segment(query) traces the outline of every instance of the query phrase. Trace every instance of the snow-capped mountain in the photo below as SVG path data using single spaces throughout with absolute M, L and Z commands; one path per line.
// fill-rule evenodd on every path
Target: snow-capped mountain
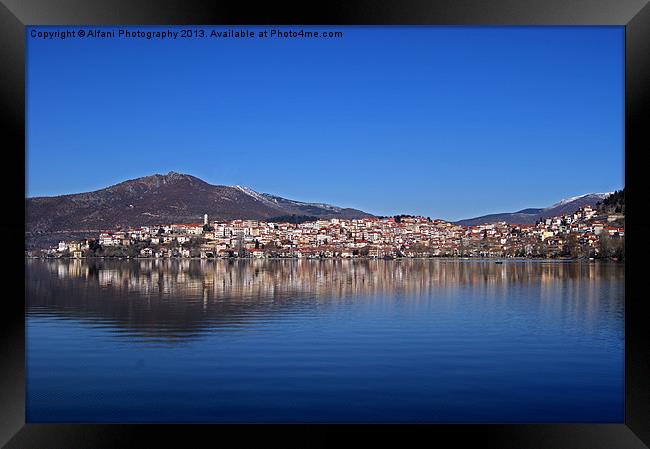
M 201 223 L 206 212 L 211 219 L 249 219 L 266 220 L 278 217 L 297 216 L 319 218 L 358 218 L 372 216 L 362 211 L 319 203 L 309 203 L 291 200 L 264 193 L 242 186 L 212 185 L 192 175 L 170 172 L 164 175 L 158 174 L 126 181 L 97 191 L 51 197 L 26 198 L 27 218 L 27 242 L 54 242 L 86 233 L 94 234 L 101 229 L 107 230 L 122 227 L 176 223 Z
M 568 198 L 561 200 L 554 204 L 545 208 L 529 208 L 514 212 L 492 214 L 461 220 L 455 223 L 466 226 L 504 221 L 513 224 L 532 224 L 541 218 L 573 213 L 582 207 L 589 205 L 593 206 L 614 192 L 608 192 L 606 193 L 589 193 Z

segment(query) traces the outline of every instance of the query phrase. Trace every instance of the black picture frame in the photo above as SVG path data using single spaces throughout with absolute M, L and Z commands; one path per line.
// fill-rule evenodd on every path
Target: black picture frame
M 4 0 L 0 7 L 1 95 L 5 165 L 0 179 L 5 209 L 0 220 L 0 228 L 8 255 L 3 261 L 6 284 L 24 275 L 24 243 L 25 221 L 25 31 L 25 25 L 123 24 L 138 25 L 189 24 L 366 25 L 625 25 L 626 50 L 625 69 L 625 182 L 627 202 L 626 228 L 625 381 L 625 422 L 620 424 L 517 424 L 385 426 L 360 427 L 364 433 L 384 442 L 397 437 L 402 444 L 410 444 L 403 437 L 425 437 L 425 442 L 435 443 L 451 439 L 455 448 L 467 445 L 506 448 L 583 448 L 587 449 L 642 448 L 650 446 L 650 350 L 643 278 L 643 256 L 649 253 L 644 236 L 650 236 L 650 221 L 644 211 L 644 152 L 650 149 L 648 135 L 650 63 L 650 7 L 645 0 L 551 0 L 547 1 L 521 0 L 447 0 L 443 1 L 405 0 L 394 2 L 383 0 L 315 2 L 299 4 L 281 4 L 271 2 L 253 7 L 244 2 L 218 3 L 181 0 L 139 1 L 132 0 L 100 1 Z M 340 430 L 350 430 L 349 426 L 301 425 L 299 433 L 286 426 L 162 425 L 121 425 L 25 424 L 25 310 L 19 294 L 25 290 L 23 283 L 14 294 L 4 296 L 2 304 L 0 384 L 0 443 L 10 448 L 55 447 L 97 447 L 153 446 L 151 438 L 156 438 L 156 445 L 195 446 L 204 441 L 209 445 L 219 444 L 224 438 L 235 437 L 240 445 L 253 439 L 281 437 L 284 445 L 305 444 L 309 441 L 338 444 Z M 304 440 L 304 430 L 309 432 L 309 440 Z

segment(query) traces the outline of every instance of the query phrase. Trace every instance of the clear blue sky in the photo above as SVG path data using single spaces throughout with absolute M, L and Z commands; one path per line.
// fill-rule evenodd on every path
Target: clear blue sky
M 193 39 L 189 40 L 103 39 L 38 39 L 27 36 L 27 196 L 55 195 L 95 190 L 127 179 L 172 171 L 193 174 L 213 184 L 240 185 L 294 199 L 355 207 L 376 214 L 411 213 L 454 220 L 489 213 L 548 206 L 560 199 L 585 193 L 610 191 L 623 187 L 624 135 L 624 27 L 335 27 L 345 35 L 338 39 Z M 303 27 L 320 31 L 327 27 Z M 50 31 L 63 28 L 38 27 Z

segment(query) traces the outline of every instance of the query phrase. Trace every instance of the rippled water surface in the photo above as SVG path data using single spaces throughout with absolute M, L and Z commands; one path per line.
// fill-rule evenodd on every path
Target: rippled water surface
M 617 263 L 456 261 L 452 260 L 349 261 L 161 261 L 28 261 L 27 266 L 27 421 L 32 422 L 597 422 L 623 422 L 624 267 Z

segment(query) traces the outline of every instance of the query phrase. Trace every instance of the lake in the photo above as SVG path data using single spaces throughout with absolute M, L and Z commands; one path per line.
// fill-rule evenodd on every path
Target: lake
M 26 260 L 26 298 L 27 422 L 502 422 L 622 422 L 624 418 L 624 264 L 609 262 L 508 261 L 426 259 L 416 260 Z

